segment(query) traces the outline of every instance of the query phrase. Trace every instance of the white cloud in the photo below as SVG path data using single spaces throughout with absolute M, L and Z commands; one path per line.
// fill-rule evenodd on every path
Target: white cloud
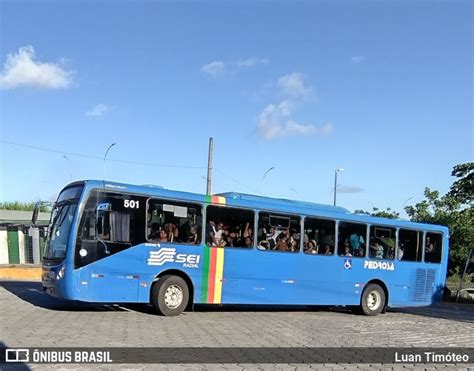
M 55 63 L 40 62 L 35 60 L 35 52 L 33 46 L 26 46 L 19 49 L 17 53 L 8 54 L 3 70 L 0 74 L 0 88 L 5 89 L 12 89 L 22 87 L 28 87 L 48 89 L 61 89 L 68 88 L 72 82 L 72 72 L 65 70 Z
M 99 103 L 92 108 L 86 112 L 86 116 L 95 117 L 100 117 L 104 115 L 110 111 L 111 109 L 111 107 L 105 104 L 101 103 Z
M 354 56 L 350 58 L 353 63 L 359 63 L 363 62 L 366 58 L 363 56 Z
M 313 90 L 311 86 L 307 85 L 306 81 L 306 76 L 301 73 L 297 72 L 293 72 L 293 73 L 283 76 L 278 79 L 277 85 L 281 92 L 283 94 L 291 97 L 300 99 L 309 97 L 313 94 Z
M 262 58 L 253 57 L 246 59 L 242 60 L 242 59 L 237 61 L 237 66 L 240 68 L 249 68 L 254 67 L 260 64 L 264 64 L 265 65 L 270 63 L 270 60 L 267 58 Z
M 225 72 L 225 63 L 222 61 L 214 61 L 204 65 L 201 67 L 201 71 L 213 77 L 217 77 L 222 76 Z
M 342 186 L 337 188 L 337 192 L 340 193 L 359 193 L 364 191 L 364 189 L 360 187 L 356 186 Z
M 300 124 L 290 117 L 294 109 L 293 103 L 287 100 L 284 100 L 278 104 L 270 104 L 259 114 L 257 121 L 257 131 L 261 138 L 265 140 L 271 140 L 288 136 L 301 135 L 328 135 L 332 130 L 332 123 L 327 123 L 320 127 L 310 124 Z

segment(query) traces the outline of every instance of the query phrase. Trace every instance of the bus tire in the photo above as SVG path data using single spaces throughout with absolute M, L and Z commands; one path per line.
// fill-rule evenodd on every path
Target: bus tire
M 373 316 L 377 315 L 382 312 L 385 306 L 386 302 L 386 296 L 384 291 L 382 287 L 377 284 L 368 284 L 364 289 L 361 298 L 360 311 L 364 314 L 368 316 Z
M 151 295 L 151 302 L 154 307 L 161 315 L 168 316 L 176 316 L 182 313 L 188 304 L 189 298 L 189 289 L 185 281 L 181 277 L 172 275 L 166 275 L 159 278 L 159 280 L 153 285 Z

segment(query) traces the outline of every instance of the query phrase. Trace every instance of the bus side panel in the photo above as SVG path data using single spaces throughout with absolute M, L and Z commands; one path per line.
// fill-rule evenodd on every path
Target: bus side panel
M 222 298 L 222 303 L 261 304 L 332 304 L 340 302 L 340 280 L 338 276 L 337 259 L 330 256 L 311 256 L 303 254 L 280 252 L 237 249 L 225 249 L 224 280 Z
M 439 287 L 444 284 L 439 282 L 439 275 L 440 265 L 415 262 L 409 262 L 385 260 L 365 259 L 353 259 L 345 259 L 350 261 L 350 268 L 345 268 L 343 276 L 344 283 L 343 296 L 346 305 L 356 305 L 360 304 L 360 296 L 366 284 L 372 281 L 382 281 L 385 285 L 388 292 L 389 299 L 388 304 L 391 307 L 422 306 L 431 305 L 439 294 Z
M 140 244 L 87 265 L 74 271 L 78 300 L 97 302 L 150 302 L 150 290 L 154 280 L 162 272 L 169 269 L 182 270 L 192 279 L 198 275 L 201 248 L 194 246 L 184 246 L 177 248 L 167 244 L 165 251 L 157 244 Z M 187 258 L 190 254 L 194 263 L 177 262 L 177 258 Z

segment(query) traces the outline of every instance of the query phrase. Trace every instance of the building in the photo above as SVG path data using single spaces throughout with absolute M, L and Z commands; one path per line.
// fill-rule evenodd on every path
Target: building
M 33 226 L 31 222 L 32 215 L 32 211 L 26 211 L 8 210 L 0 209 L 0 264 L 40 264 L 43 253 L 44 252 L 46 227 L 50 218 L 50 213 L 42 212 L 39 215 L 37 224 Z

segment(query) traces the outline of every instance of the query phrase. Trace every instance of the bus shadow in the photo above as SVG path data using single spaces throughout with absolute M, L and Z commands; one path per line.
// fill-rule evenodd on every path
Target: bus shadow
M 28 281 L 12 281 L 0 281 L 0 286 L 20 299 L 41 308 L 57 311 L 90 312 L 111 311 L 132 311 L 152 315 L 156 315 L 156 311 L 151 305 L 135 303 L 108 304 L 73 301 L 51 297 L 42 290 L 42 286 L 40 282 Z M 192 311 L 200 313 L 225 312 L 307 312 L 330 311 L 343 312 L 352 313 L 348 310 L 341 307 L 319 306 L 293 306 L 271 305 L 206 305 L 200 304 L 193 307 Z M 189 308 L 184 314 L 189 313 Z
M 42 286 L 40 282 L 27 281 L 0 281 L 0 286 L 20 299 L 38 307 L 55 311 L 90 312 L 118 312 L 131 311 L 151 315 L 156 315 L 156 311 L 151 305 L 141 304 L 112 304 L 92 303 L 73 301 L 51 297 L 42 290 Z M 271 305 L 201 305 L 194 305 L 193 311 L 199 313 L 230 312 L 329 312 L 344 313 L 350 315 L 357 315 L 352 312 L 349 307 L 333 306 L 293 306 Z M 399 309 L 390 309 L 389 312 L 394 313 L 402 313 L 427 317 L 446 319 L 462 322 L 474 323 L 474 306 L 471 304 L 461 304 L 445 302 L 440 302 L 428 307 L 411 307 Z M 189 313 L 190 309 L 183 314 Z
M 201 313 L 209 312 L 303 312 L 336 311 L 346 311 L 341 308 L 337 308 L 329 306 L 318 306 L 296 305 L 263 305 L 237 304 L 215 305 L 210 305 L 200 304 L 194 306 L 194 312 L 203 312 Z
M 102 304 L 73 301 L 51 297 L 42 290 L 42 285 L 40 282 L 26 281 L 0 281 L 0 286 L 20 299 L 38 307 L 56 311 L 85 311 L 89 312 L 110 311 L 126 311 L 126 309 L 122 308 L 118 305 L 112 304 Z
M 439 302 L 427 307 L 410 307 L 398 309 L 391 309 L 390 312 L 395 312 L 408 314 L 434 318 L 451 320 L 461 322 L 474 323 L 474 305 L 470 304 L 464 304 L 444 302 Z

